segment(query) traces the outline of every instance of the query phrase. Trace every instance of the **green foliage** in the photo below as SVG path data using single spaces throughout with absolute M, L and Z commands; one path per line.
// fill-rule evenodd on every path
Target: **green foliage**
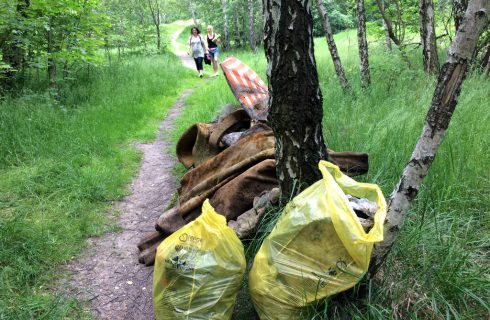
M 81 78 L 67 90 L 64 106 L 49 96 L 34 93 L 18 98 L 8 98 L 0 103 L 0 319 L 79 319 L 88 317 L 81 312 L 80 303 L 68 299 L 50 289 L 61 274 L 56 266 L 71 259 L 84 245 L 85 237 L 118 230 L 106 212 L 110 203 L 126 194 L 126 186 L 138 167 L 140 153 L 129 143 L 134 140 L 146 141 L 154 138 L 159 123 L 183 88 L 192 85 L 195 81 L 193 73 L 182 68 L 174 56 L 139 57 L 105 67 L 94 68 L 91 79 Z
M 328 16 L 332 30 L 334 34 L 346 29 L 354 27 L 356 19 L 355 16 L 355 11 L 352 10 L 352 3 L 344 1 L 341 2 L 332 0 L 325 0 L 324 3 Z M 320 37 L 325 36 L 321 19 L 315 3 L 315 10 L 312 11 L 313 17 L 314 26 L 313 31 L 315 37 Z
M 468 76 L 461 94 L 456 111 L 444 142 L 416 200 L 388 261 L 377 278 L 370 281 L 365 279 L 353 290 L 338 296 L 332 300 L 320 301 L 305 312 L 304 319 L 386 319 L 484 319 L 489 312 L 490 288 L 488 258 L 484 255 L 490 243 L 489 190 L 490 177 L 485 165 L 490 161 L 490 155 L 481 151 L 490 148 L 490 141 L 484 123 L 490 122 L 486 100 L 490 93 L 486 77 L 475 73 Z M 316 39 L 315 46 L 319 77 L 324 101 L 324 134 L 329 147 L 338 151 L 368 151 L 370 158 L 370 172 L 359 180 L 380 184 L 386 197 L 392 191 L 420 133 L 434 90 L 435 78 L 424 74 L 419 51 L 408 51 L 407 55 L 413 66 L 410 70 L 398 51 L 387 52 L 381 44 L 370 44 L 370 59 L 373 85 L 368 89 L 360 89 L 356 32 L 351 30 L 336 35 L 335 39 L 348 77 L 354 89 L 346 93 L 340 87 L 324 39 Z M 174 141 L 191 123 L 210 121 L 223 103 L 235 103 L 235 99 L 227 93 L 228 87 L 221 79 L 213 79 L 186 100 L 187 107 L 174 134 Z M 250 262 L 265 236 L 271 231 L 279 214 L 278 210 L 271 210 L 261 224 L 254 238 L 246 241 L 247 258 Z M 255 55 L 240 51 L 230 52 L 251 66 L 265 80 L 266 62 L 262 51 Z

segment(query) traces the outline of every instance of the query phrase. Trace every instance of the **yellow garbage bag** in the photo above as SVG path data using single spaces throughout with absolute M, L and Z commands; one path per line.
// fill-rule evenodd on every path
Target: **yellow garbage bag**
M 313 302 L 353 287 L 368 270 L 373 243 L 383 239 L 383 224 L 386 213 L 386 203 L 381 191 L 377 185 L 357 182 L 342 173 L 338 167 L 326 161 L 320 161 L 319 165 L 323 178 L 294 198 L 285 208 L 272 232 L 264 241 L 255 257 L 249 278 L 249 287 L 253 303 L 261 319 L 300 319 L 301 310 Z M 379 206 L 374 218 L 374 225 L 368 234 L 364 231 L 356 215 L 348 204 L 346 194 L 361 198 L 366 198 Z
M 181 228 L 166 239 L 158 246 L 155 263 L 153 283 L 153 302 L 156 319 L 166 320 L 179 319 L 230 319 L 234 308 L 236 297 L 242 281 L 245 269 L 245 259 L 243 245 L 233 231 L 227 226 L 225 217 L 217 214 L 207 200 L 203 204 L 201 215 L 194 221 Z

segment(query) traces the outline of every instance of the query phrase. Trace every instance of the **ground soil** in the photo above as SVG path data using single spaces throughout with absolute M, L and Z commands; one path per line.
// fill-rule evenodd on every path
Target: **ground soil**
M 170 151 L 171 146 L 166 134 L 173 126 L 174 119 L 178 116 L 184 105 L 185 97 L 190 94 L 193 90 L 186 90 L 168 112 L 167 116 L 160 126 L 156 140 L 150 143 L 134 145 L 144 153 L 141 167 L 137 176 L 130 185 L 130 194 L 122 200 L 114 204 L 112 211 L 120 214 L 117 222 L 122 230 L 117 233 L 111 233 L 95 238 L 88 239 L 89 247 L 84 255 L 66 266 L 72 276 L 62 284 L 63 289 L 68 295 L 84 301 L 88 301 L 88 307 L 97 319 L 153 319 L 152 296 L 152 285 L 153 267 L 147 267 L 138 263 L 138 250 L 136 246 L 143 235 L 154 230 L 154 224 L 170 200 L 176 189 L 176 182 L 172 172 L 176 162 Z M 181 58 L 184 66 L 195 69 L 194 61 L 184 52 L 177 51 L 177 55 Z M 173 35 L 173 41 L 178 38 L 179 32 Z
M 88 240 L 88 249 L 83 256 L 69 263 L 66 267 L 71 276 L 59 285 L 61 291 L 82 301 L 87 301 L 87 307 L 96 319 L 114 319 L 149 320 L 154 319 L 152 300 L 153 267 L 147 267 L 138 263 L 138 250 L 136 246 L 143 235 L 154 230 L 154 224 L 169 202 L 176 190 L 176 182 L 172 172 L 177 160 L 170 153 L 171 146 L 166 134 L 173 126 L 173 122 L 184 106 L 185 97 L 193 91 L 189 89 L 183 93 L 169 111 L 165 119 L 161 124 L 155 141 L 145 144 L 136 144 L 135 147 L 143 152 L 143 158 L 139 173 L 131 183 L 129 195 L 113 205 L 111 211 L 120 213 L 117 223 L 122 230 L 116 233 L 110 233 Z M 257 319 L 250 299 L 245 281 L 238 295 L 233 316 L 234 320 Z M 195 70 L 195 62 L 185 51 L 179 50 L 176 41 L 180 31 L 171 36 L 174 53 L 181 59 L 184 66 Z

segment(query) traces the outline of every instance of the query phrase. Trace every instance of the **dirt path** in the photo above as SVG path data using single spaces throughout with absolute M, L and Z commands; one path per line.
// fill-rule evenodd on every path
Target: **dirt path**
M 83 257 L 70 263 L 67 268 L 71 274 L 70 278 L 60 285 L 61 290 L 65 291 L 68 295 L 81 300 L 89 301 L 89 307 L 97 319 L 153 319 L 152 292 L 152 282 L 153 268 L 138 263 L 138 251 L 136 245 L 144 234 L 154 230 L 154 223 L 167 204 L 175 190 L 176 186 L 172 171 L 177 161 L 170 154 L 171 143 L 166 140 L 166 132 L 172 128 L 174 120 L 179 114 L 184 105 L 184 100 L 193 90 L 186 90 L 168 112 L 166 119 L 161 123 L 156 140 L 151 143 L 135 145 L 143 154 L 143 161 L 138 175 L 131 183 L 129 196 L 114 204 L 113 209 L 120 213 L 118 223 L 123 230 L 118 233 L 109 233 L 97 238 L 89 239 L 89 248 Z M 185 67 L 195 68 L 193 59 L 178 50 L 177 51 Z M 177 49 L 178 45 L 175 41 L 181 31 L 173 35 L 173 43 Z

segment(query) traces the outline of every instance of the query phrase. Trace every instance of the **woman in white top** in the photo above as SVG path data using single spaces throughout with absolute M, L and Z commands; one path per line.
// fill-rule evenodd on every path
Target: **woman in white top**
M 209 25 L 207 27 L 207 44 L 213 65 L 214 72 L 213 76 L 217 76 L 218 74 L 218 61 L 219 51 L 218 46 L 221 42 L 220 38 L 220 34 L 217 34 L 213 32 L 213 26 Z
M 189 47 L 188 54 L 193 56 L 199 76 L 202 78 L 203 74 L 203 64 L 204 54 L 209 54 L 208 48 L 206 42 L 202 38 L 199 30 L 196 26 L 191 29 L 191 35 L 189 38 Z

